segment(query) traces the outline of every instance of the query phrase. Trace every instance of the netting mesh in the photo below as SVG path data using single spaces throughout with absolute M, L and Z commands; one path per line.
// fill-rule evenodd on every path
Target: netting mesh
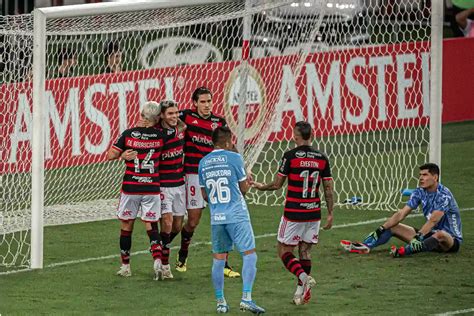
M 197 86 L 208 86 L 213 92 L 214 112 L 225 117 L 236 135 L 245 135 L 244 156 L 258 181 L 268 182 L 273 179 L 280 159 L 285 151 L 295 146 L 292 140 L 292 127 L 296 121 L 306 119 L 314 126 L 314 145 L 328 155 L 331 161 L 338 203 L 355 196 L 363 200 L 357 207 L 391 209 L 400 203 L 400 189 L 415 186 L 414 169 L 428 158 L 430 8 L 414 5 L 407 7 L 387 1 L 312 1 L 255 1 L 250 7 L 240 2 L 151 10 L 117 14 L 47 20 L 46 76 L 45 225 L 52 225 L 113 218 L 124 168 L 122 162 L 105 162 L 105 153 L 120 132 L 138 121 L 140 105 L 149 100 L 175 99 L 183 109 L 192 107 L 190 96 Z M 29 245 L 31 178 L 30 174 L 32 122 L 31 91 L 32 15 L 1 18 L 1 120 L 0 266 L 28 266 Z M 285 191 L 275 192 L 249 192 L 249 203 L 271 205 L 282 205 Z M 250 22 L 249 57 L 244 52 L 243 24 Z M 245 104 L 245 129 L 239 130 L 238 119 L 239 105 Z

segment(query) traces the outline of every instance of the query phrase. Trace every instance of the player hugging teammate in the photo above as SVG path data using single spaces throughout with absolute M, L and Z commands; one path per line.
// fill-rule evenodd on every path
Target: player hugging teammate
M 187 268 L 188 249 L 195 229 L 199 223 L 205 204 L 200 190 L 197 172 L 199 163 L 202 158 L 213 150 L 212 133 L 217 127 L 226 126 L 225 120 L 211 112 L 212 104 L 212 92 L 203 86 L 195 90 L 192 96 L 194 109 L 179 112 L 177 103 L 173 101 L 151 102 L 146 103 L 137 127 L 125 131 L 114 146 L 110 149 L 108 159 L 116 159 L 120 157 L 126 161 L 127 168 L 124 179 L 124 184 L 130 185 L 129 177 L 135 179 L 135 186 L 140 187 L 139 182 L 150 182 L 154 189 L 153 194 L 161 197 L 159 208 L 158 217 L 146 223 L 151 242 L 160 250 L 156 252 L 155 279 L 173 278 L 169 264 L 170 244 L 177 235 L 181 232 L 181 245 L 178 255 L 176 266 L 176 271 L 185 272 Z M 145 206 L 139 203 L 136 204 L 131 218 L 123 218 L 120 208 L 124 205 L 121 198 L 118 217 L 122 222 L 122 231 L 120 241 L 122 256 L 122 266 L 118 274 L 124 276 L 131 276 L 129 260 L 133 223 L 137 215 L 145 210 Z M 154 129 L 160 140 L 159 148 L 144 148 L 126 147 L 126 140 L 143 129 Z M 224 273 L 227 277 L 240 277 L 239 273 L 232 270 L 226 261 Z M 144 115 L 144 110 L 152 107 L 155 116 Z M 151 157 L 143 156 L 145 149 L 153 153 Z M 150 178 L 147 172 L 151 172 L 152 164 L 155 177 Z M 158 234 L 158 223 L 161 216 L 161 232 Z M 183 220 L 187 211 L 188 219 L 183 227 Z M 122 195 L 127 193 L 122 188 Z

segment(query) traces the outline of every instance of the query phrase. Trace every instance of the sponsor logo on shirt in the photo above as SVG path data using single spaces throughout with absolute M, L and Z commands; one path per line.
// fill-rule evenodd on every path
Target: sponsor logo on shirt
M 145 177 L 133 176 L 132 179 L 140 183 L 152 183 L 153 181 L 151 177 Z
M 206 145 L 213 146 L 212 140 L 209 138 L 208 138 L 201 136 L 192 136 L 192 142 L 197 143 L 205 144 Z
M 302 151 L 297 151 L 295 154 L 296 157 L 299 158 L 305 158 L 306 156 L 306 152 Z
M 226 215 L 223 213 L 216 213 L 218 214 L 214 214 L 214 221 L 225 221 L 226 219 Z
M 141 132 L 137 131 L 134 131 L 131 133 L 131 137 L 138 139 L 142 138 L 141 137 Z
M 455 233 L 459 236 L 461 235 L 461 234 L 458 223 L 457 224 L 457 219 L 455 214 L 452 214 L 451 216 L 453 229 Z
M 178 157 L 182 155 L 183 153 L 183 149 L 180 149 L 178 150 L 163 152 L 161 157 L 163 158 L 161 159 L 168 159 Z
M 302 203 L 300 204 L 301 206 L 306 208 L 307 209 L 315 209 L 320 207 L 320 202 L 313 202 L 311 203 Z
M 215 164 L 226 163 L 227 163 L 227 157 L 225 156 L 214 156 L 216 157 L 211 157 L 206 159 L 205 161 L 205 165 Z

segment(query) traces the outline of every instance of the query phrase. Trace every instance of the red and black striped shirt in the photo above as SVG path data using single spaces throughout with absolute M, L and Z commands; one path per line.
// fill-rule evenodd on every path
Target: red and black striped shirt
M 184 155 L 185 133 L 184 131 L 180 132 L 175 128 L 165 128 L 161 126 L 155 126 L 166 135 L 166 141 L 162 149 L 162 153 L 160 159 L 160 181 L 161 187 L 175 187 L 184 185 L 184 166 L 183 161 Z
M 284 213 L 284 217 L 289 221 L 303 222 L 318 221 L 321 219 L 321 211 L 320 206 L 321 202 L 319 192 L 319 188 L 321 181 L 331 179 L 330 164 L 328 158 L 324 154 L 310 146 L 303 145 L 296 148 L 285 153 L 280 164 L 279 173 L 280 176 L 288 177 L 288 185 Z
M 144 195 L 160 193 L 160 181 L 159 168 L 161 151 L 165 141 L 165 135 L 160 131 L 154 128 L 137 127 L 131 129 L 125 130 L 113 146 L 117 150 L 120 152 L 130 149 L 134 150 L 138 152 L 137 158 L 132 161 L 125 161 L 126 167 L 125 174 L 123 178 L 122 188 L 122 192 L 129 194 L 139 194 Z
M 184 152 L 185 150 L 184 166 L 185 174 L 197 174 L 199 163 L 202 158 L 213 150 L 212 136 L 213 130 L 220 126 L 227 126 L 226 122 L 224 118 L 212 114 L 206 118 L 201 117 L 197 112 L 189 109 L 180 112 L 180 119 L 186 124 L 187 128 L 185 134 L 185 143 Z

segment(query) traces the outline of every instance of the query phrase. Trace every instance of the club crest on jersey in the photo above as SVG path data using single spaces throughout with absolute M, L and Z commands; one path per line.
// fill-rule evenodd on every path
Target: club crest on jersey
M 131 133 L 131 137 L 138 139 L 142 138 L 141 137 L 141 132 L 137 131 L 134 131 Z
M 297 151 L 295 154 L 296 157 L 299 158 L 305 158 L 306 156 L 306 152 L 302 151 Z
M 218 126 L 218 124 L 214 122 L 211 124 L 211 127 L 214 131 Z

